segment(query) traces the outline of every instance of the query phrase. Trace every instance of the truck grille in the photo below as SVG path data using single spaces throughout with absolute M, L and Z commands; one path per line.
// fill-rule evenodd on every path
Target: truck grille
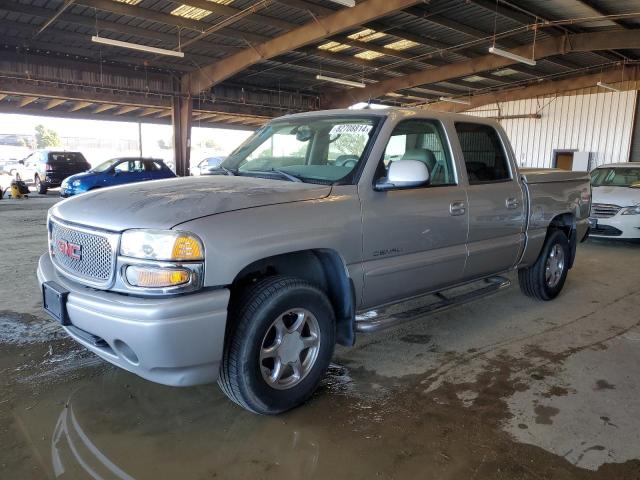
M 62 224 L 52 219 L 49 226 L 50 238 L 50 248 L 54 265 L 72 278 L 92 286 L 105 287 L 111 284 L 114 276 L 118 238 L 118 234 L 93 230 Z
M 599 204 L 595 203 L 597 204 L 592 204 L 591 211 L 591 216 L 597 218 L 609 218 L 614 216 L 621 210 L 621 206 L 606 204 Z

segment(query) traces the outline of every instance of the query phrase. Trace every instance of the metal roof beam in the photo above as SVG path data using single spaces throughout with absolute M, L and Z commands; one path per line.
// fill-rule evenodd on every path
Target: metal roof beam
M 458 105 L 442 102 L 438 102 L 428 105 L 428 108 L 443 111 L 457 112 L 471 109 L 494 103 L 526 99 L 557 94 L 560 95 L 591 87 L 595 88 L 598 81 L 616 85 L 621 90 L 629 90 L 638 89 L 640 78 L 640 71 L 638 66 L 626 68 L 623 76 L 620 69 L 616 69 L 574 77 L 537 83 L 527 86 L 519 86 L 512 89 L 470 96 L 470 105 Z
M 275 38 L 237 53 L 216 63 L 203 67 L 198 71 L 187 76 L 187 89 L 192 94 L 196 94 L 227 79 L 251 65 L 287 52 L 324 38 L 328 35 L 338 34 L 362 23 L 376 19 L 400 9 L 406 8 L 416 3 L 416 0 L 365 0 L 354 7 L 341 9 L 323 18 L 314 20 L 304 25 Z
M 382 81 L 360 89 L 351 89 L 340 95 L 325 99 L 324 107 L 328 106 L 337 107 L 346 106 L 404 88 L 445 81 L 506 67 L 518 63 L 510 59 L 488 54 L 469 60 L 455 63 L 436 69 L 421 71 L 401 77 Z M 618 30 L 576 34 L 561 37 L 553 37 L 536 42 L 535 59 L 542 59 L 550 56 L 578 52 L 631 48 L 640 48 L 640 36 L 637 32 L 630 30 Z M 510 50 L 516 54 L 522 56 L 530 56 L 532 49 L 532 45 L 526 45 Z

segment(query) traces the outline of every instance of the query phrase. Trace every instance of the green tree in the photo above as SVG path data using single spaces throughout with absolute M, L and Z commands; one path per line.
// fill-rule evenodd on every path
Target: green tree
M 41 124 L 35 127 L 35 131 L 36 143 L 37 148 L 42 148 L 55 146 L 59 146 L 61 142 L 59 136 L 54 130 L 48 129 L 43 125 Z
M 364 149 L 367 138 L 365 135 L 341 134 L 338 139 L 335 140 L 334 145 L 335 149 L 344 154 L 353 155 L 359 156 Z

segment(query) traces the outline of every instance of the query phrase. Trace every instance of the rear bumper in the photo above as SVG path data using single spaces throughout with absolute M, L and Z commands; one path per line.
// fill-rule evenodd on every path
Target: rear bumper
M 100 291 L 79 285 L 58 274 L 48 255 L 44 254 L 39 258 L 38 277 L 39 282 L 54 281 L 68 290 L 67 305 L 68 316 L 72 325 L 64 328 L 70 336 L 90 350 L 111 363 L 151 381 L 172 386 L 186 386 L 214 382 L 217 378 L 223 350 L 229 295 L 229 289 L 217 289 L 168 298 L 141 298 L 105 291 Z

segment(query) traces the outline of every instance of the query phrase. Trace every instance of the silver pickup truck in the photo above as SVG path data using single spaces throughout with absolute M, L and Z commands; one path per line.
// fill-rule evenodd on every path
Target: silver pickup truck
M 323 111 L 281 117 L 259 130 L 229 156 L 211 176 L 164 180 L 97 190 L 56 204 L 48 214 L 49 251 L 40 258 L 38 270 L 45 308 L 73 338 L 104 359 L 149 380 L 168 385 L 184 386 L 216 381 L 232 401 L 254 412 L 272 414 L 291 409 L 309 398 L 326 372 L 336 344 L 353 346 L 359 333 L 374 331 L 496 291 L 509 283 L 499 274 L 516 270 L 523 293 L 544 301 L 558 296 L 575 256 L 577 243 L 587 236 L 591 193 L 588 174 L 553 170 L 518 170 L 506 134 L 494 120 L 405 109 Z M 421 306 L 401 313 L 385 307 L 418 297 Z

